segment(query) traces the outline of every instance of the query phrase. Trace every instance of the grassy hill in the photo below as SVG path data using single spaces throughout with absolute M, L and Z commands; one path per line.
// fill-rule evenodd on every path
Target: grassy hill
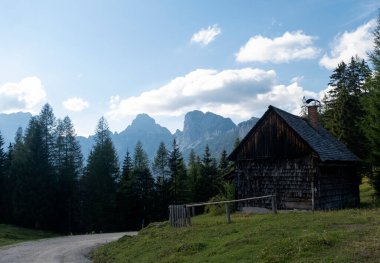
M 116 242 L 111 243 L 94 251 L 92 255 L 95 262 L 239 262 L 379 262 L 380 254 L 380 208 L 371 208 L 373 190 L 365 183 L 361 188 L 363 200 L 366 208 L 325 212 L 294 212 L 260 215 L 248 215 L 236 214 L 232 215 L 232 224 L 226 224 L 224 216 L 201 215 L 193 218 L 193 226 L 176 230 L 166 223 L 154 224 L 142 230 L 137 237 L 125 237 Z
M 3 246 L 10 245 L 16 243 L 33 240 L 38 239 L 52 237 L 57 235 L 48 232 L 42 231 L 33 230 L 24 228 L 18 227 L 2 224 L 0 224 L 0 247 Z

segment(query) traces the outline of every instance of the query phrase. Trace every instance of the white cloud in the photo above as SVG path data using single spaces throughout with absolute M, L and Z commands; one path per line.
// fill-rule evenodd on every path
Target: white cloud
M 182 125 L 184 116 L 188 111 L 195 110 L 210 111 L 231 118 L 236 122 L 246 120 L 253 116 L 260 116 L 270 104 L 297 114 L 300 112 L 303 96 L 319 98 L 319 94 L 305 90 L 296 82 L 286 85 L 276 85 L 276 72 L 272 70 L 265 70 L 249 68 L 218 71 L 213 69 L 198 69 L 184 76 L 176 78 L 167 84 L 159 88 L 145 92 L 138 96 L 122 99 L 118 96 L 111 97 L 109 110 L 106 114 L 111 126 L 116 123 L 121 124 L 120 128 L 125 128 L 126 120 L 130 121 L 138 113 L 146 113 L 155 118 L 158 122 L 168 127 L 173 131 Z
M 304 76 L 296 76 L 292 78 L 290 82 L 292 83 L 297 82 L 297 83 L 301 82 L 304 78 Z
M 320 60 L 319 64 L 324 67 L 331 70 L 337 67 L 338 63 L 342 61 L 347 62 L 352 58 L 350 57 L 357 55 L 362 58 L 366 58 L 368 52 L 372 50 L 373 46 L 373 38 L 372 31 L 376 25 L 376 20 L 372 19 L 367 23 L 359 27 L 355 30 L 350 32 L 345 32 L 342 34 L 337 36 L 335 40 L 332 44 L 332 49 L 329 54 L 324 54 Z
M 295 32 L 286 32 L 280 37 L 272 39 L 257 35 L 249 39 L 247 43 L 242 47 L 240 48 L 239 52 L 235 55 L 238 62 L 265 62 L 282 63 L 294 60 L 309 59 L 314 58 L 318 55 L 319 51 L 316 47 L 313 46 L 313 42 L 316 37 L 306 35 L 301 31 L 297 31 Z
M 42 104 L 46 99 L 46 93 L 43 87 L 40 79 L 36 77 L 26 77 L 18 83 L 6 83 L 0 87 L 0 112 L 3 113 L 26 112 L 37 113 L 39 109 Z
M 75 97 L 73 97 L 62 102 L 62 105 L 68 110 L 76 112 L 79 112 L 89 107 L 89 103 L 81 98 Z
M 213 41 L 214 41 L 217 36 L 221 33 L 221 29 L 219 28 L 217 24 L 210 26 L 206 29 L 202 29 L 198 32 L 193 35 L 191 39 L 192 44 L 193 43 L 197 43 L 202 45 L 205 46 L 209 44 Z

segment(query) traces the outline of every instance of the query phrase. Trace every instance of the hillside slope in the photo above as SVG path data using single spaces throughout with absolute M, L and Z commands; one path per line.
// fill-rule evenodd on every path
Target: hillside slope
M 0 224 L 0 247 L 16 243 L 33 240 L 45 238 L 52 237 L 56 236 L 56 234 L 44 231 L 28 229 L 4 224 Z
M 225 221 L 225 216 L 214 216 L 204 215 L 193 218 L 193 226 L 176 230 L 168 225 L 153 225 L 141 231 L 137 237 L 125 237 L 116 242 L 106 245 L 93 253 L 94 262 L 219 262 L 356 262 L 379 262 L 380 254 L 380 209 L 369 209 L 344 210 L 328 212 L 294 212 L 274 214 L 245 216 L 236 214 L 232 216 L 232 223 L 228 225 Z

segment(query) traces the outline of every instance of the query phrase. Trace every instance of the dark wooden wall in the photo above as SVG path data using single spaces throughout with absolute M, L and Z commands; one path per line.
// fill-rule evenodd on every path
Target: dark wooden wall
M 235 179 L 237 194 L 238 198 L 276 194 L 277 198 L 277 204 L 279 209 L 312 209 L 311 200 L 312 196 L 311 183 L 317 171 L 315 167 L 314 158 L 310 157 L 295 159 L 284 159 L 275 161 L 267 159 L 253 162 L 245 161 L 238 162 L 237 173 Z M 260 203 L 254 204 L 259 206 L 270 207 L 270 203 L 268 199 L 266 203 Z
M 249 136 L 237 154 L 237 159 L 262 159 L 269 158 L 273 159 L 280 158 L 295 158 L 304 156 L 310 154 L 312 150 L 302 139 L 299 135 L 292 130 L 278 115 L 273 112 L 271 112 L 265 120 L 256 127 L 256 132 L 255 132 Z
M 314 209 L 327 210 L 359 206 L 359 179 L 354 165 L 349 163 L 321 164 L 318 159 L 312 156 L 303 158 L 275 160 L 267 159 L 252 161 L 238 161 L 237 166 L 235 180 L 237 198 L 244 198 L 274 194 L 276 194 L 277 198 L 278 209 L 312 209 L 312 181 L 315 190 L 314 199 Z M 269 200 L 262 200 L 248 206 L 260 206 L 270 208 L 271 204 Z
M 360 179 L 356 171 L 356 167 L 352 164 L 339 164 L 330 164 L 326 165 L 322 164 L 320 167 L 320 172 L 318 190 L 319 209 L 325 210 L 336 209 L 351 207 L 358 207 L 360 203 L 359 190 Z

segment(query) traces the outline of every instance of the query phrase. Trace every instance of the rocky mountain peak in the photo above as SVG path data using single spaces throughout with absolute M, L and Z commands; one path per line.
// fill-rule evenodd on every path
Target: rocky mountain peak
M 212 152 L 213 157 L 218 158 L 222 150 L 226 150 L 230 152 L 237 137 L 242 138 L 251 129 L 258 119 L 254 118 L 236 125 L 232 121 L 232 120 L 210 112 L 202 113 L 204 112 L 196 110 L 186 113 L 184 121 L 183 131 L 178 130 L 173 134 L 166 128 L 159 125 L 153 118 L 146 114 L 139 114 L 125 130 L 119 133 L 113 133 L 111 136 L 120 159 L 120 162 L 124 157 L 127 150 L 132 154 L 136 144 L 139 140 L 151 160 L 153 160 L 160 142 L 163 141 L 169 150 L 171 148 L 172 142 L 175 137 L 186 161 L 190 151 L 193 149 L 201 157 L 207 144 Z M 19 126 L 25 128 L 31 116 L 29 113 L 19 113 L 17 114 L 0 114 L 0 130 L 5 140 L 6 144 L 13 140 L 15 132 Z M 93 136 L 87 138 L 78 136 L 84 156 L 87 157 L 94 143 Z
M 138 114 L 134 120 L 132 122 L 131 126 L 151 126 L 156 125 L 156 123 L 154 119 L 147 114 L 143 113 L 142 114 Z

